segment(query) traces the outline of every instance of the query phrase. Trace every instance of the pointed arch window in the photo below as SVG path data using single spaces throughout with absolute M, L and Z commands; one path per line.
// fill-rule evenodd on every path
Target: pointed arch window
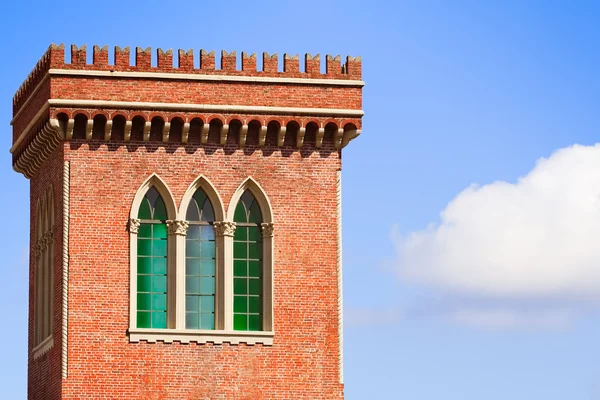
M 262 238 L 261 227 L 263 220 L 260 208 L 254 196 L 250 191 L 246 190 L 242 195 L 238 204 L 235 209 L 234 220 L 236 224 L 233 247 L 233 273 L 234 277 L 233 286 L 233 303 L 234 319 L 233 324 L 234 330 L 262 331 L 263 327 L 262 314 L 263 304 L 263 275 Z
M 215 330 L 215 298 L 216 288 L 215 284 L 216 272 L 216 261 L 215 234 L 213 226 L 214 220 L 214 209 L 204 190 L 199 188 L 194 194 L 188 207 L 186 218 L 189 225 L 186 238 L 185 278 L 185 329 Z
M 167 273 L 168 269 L 167 256 L 167 212 L 164 201 L 156 189 L 152 186 L 147 192 L 143 199 L 138 212 L 139 227 L 137 239 L 137 328 L 167 328 Z

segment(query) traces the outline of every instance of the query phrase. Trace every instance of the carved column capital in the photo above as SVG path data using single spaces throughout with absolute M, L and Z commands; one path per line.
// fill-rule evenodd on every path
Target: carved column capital
M 262 223 L 261 225 L 262 237 L 264 238 L 269 237 L 273 237 L 274 225 L 273 223 Z
M 215 222 L 214 221 L 213 226 L 215 230 L 215 235 L 218 236 L 233 236 L 236 228 L 236 224 L 233 222 L 227 222 L 223 221 L 221 222 Z
M 34 251 L 35 258 L 38 258 L 42 253 L 44 249 L 44 246 L 42 240 L 39 240 L 38 243 L 37 242 L 34 246 L 33 252 Z
M 168 229 L 168 234 L 171 235 L 178 235 L 183 236 L 187 235 L 187 231 L 189 226 L 188 222 L 184 220 L 167 220 L 166 222 Z
M 133 234 L 138 234 L 139 229 L 140 225 L 140 220 L 135 218 L 130 218 L 128 226 L 129 232 Z

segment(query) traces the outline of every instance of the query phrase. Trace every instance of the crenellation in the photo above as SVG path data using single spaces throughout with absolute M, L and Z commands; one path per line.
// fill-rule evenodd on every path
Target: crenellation
M 215 61 L 215 52 L 213 51 L 209 52 L 205 50 L 201 50 L 200 53 L 200 69 L 203 70 L 214 70 L 216 66 Z
M 347 56 L 346 61 L 345 68 L 345 72 L 347 76 L 351 79 L 362 79 L 362 59 L 360 56 L 356 57 Z
M 108 46 L 104 45 L 101 49 L 98 45 L 94 45 L 93 48 L 93 65 L 96 66 L 105 66 L 109 64 L 108 50 Z
M 71 64 L 77 66 L 85 66 L 87 62 L 87 60 L 86 45 L 84 44 L 79 48 L 75 45 L 71 45 Z
M 151 48 L 149 47 L 144 50 L 140 47 L 136 47 L 136 67 L 141 70 L 150 70 L 152 67 L 151 60 Z
M 194 68 L 194 53 L 192 49 L 188 50 L 187 53 L 184 49 L 179 49 L 178 54 L 178 68 L 183 71 L 192 71 Z
M 17 91 L 13 99 L 13 115 L 15 115 L 47 75 L 49 70 L 99 70 L 121 72 L 162 72 L 215 75 L 246 76 L 263 76 L 301 78 L 360 80 L 362 76 L 362 58 L 348 56 L 342 66 L 340 56 L 333 57 L 329 55 L 326 57 L 325 74 L 321 73 L 321 61 L 319 55 L 305 54 L 304 71 L 300 71 L 299 55 L 283 54 L 283 71 L 279 72 L 279 59 L 277 54 L 263 53 L 263 66 L 261 71 L 257 71 L 256 53 L 250 54 L 242 52 L 241 68 L 237 67 L 236 51 L 221 52 L 220 69 L 217 70 L 215 51 L 200 50 L 199 68 L 194 65 L 194 50 L 178 50 L 178 65 L 173 67 L 173 51 L 158 49 L 156 53 L 156 67 L 153 66 L 151 48 L 136 47 L 134 62 L 132 66 L 130 47 L 114 47 L 114 65 L 109 65 L 108 46 L 100 47 L 94 44 L 91 64 L 87 63 L 86 46 L 71 45 L 71 62 L 65 62 L 65 46 L 52 44 L 42 57 Z
M 286 53 L 284 56 L 283 72 L 286 73 L 292 73 L 297 74 L 300 72 L 299 67 L 299 55 L 297 54 L 293 56 L 290 55 Z
M 305 73 L 310 74 L 320 74 L 320 55 L 318 54 L 314 57 L 310 55 L 312 54 L 307 53 L 306 52 L 305 59 Z
M 342 56 L 338 55 L 334 57 L 330 55 L 326 55 L 326 74 L 329 75 L 341 75 L 342 71 L 341 62 L 341 57 Z
M 114 68 L 126 68 L 130 67 L 130 56 L 131 54 L 130 47 L 128 46 L 122 49 L 117 45 L 114 49 Z
M 219 69 L 226 71 L 235 71 L 236 69 L 236 53 L 237 52 L 233 51 L 228 54 L 225 50 L 221 50 L 221 68 Z
M 242 71 L 254 73 L 257 71 L 257 64 L 256 53 L 249 54 L 245 52 L 242 52 L 242 59 L 241 63 Z
M 159 48 L 156 53 L 157 55 L 157 69 L 162 70 L 169 70 L 173 69 L 173 53 L 172 49 L 167 49 L 169 50 L 165 51 Z
M 276 53 L 270 56 L 267 52 L 263 52 L 263 72 L 270 73 L 277 73 L 278 71 L 278 54 Z

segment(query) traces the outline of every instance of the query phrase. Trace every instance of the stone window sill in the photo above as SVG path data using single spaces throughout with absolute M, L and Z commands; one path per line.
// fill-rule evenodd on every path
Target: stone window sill
M 233 345 L 244 343 L 249 345 L 262 344 L 266 346 L 273 346 L 273 340 L 274 332 L 270 331 L 267 332 L 263 331 L 258 332 L 252 331 L 234 331 L 212 330 L 195 330 L 173 329 L 132 328 L 131 328 L 128 331 L 130 343 L 136 343 L 143 340 L 152 343 L 159 341 L 166 343 L 178 342 L 185 343 L 196 343 L 200 344 L 211 343 L 218 344 L 229 343 Z
M 34 360 L 40 357 L 45 354 L 53 347 L 54 343 L 53 335 L 50 335 L 45 339 L 38 345 L 32 349 L 33 356 Z

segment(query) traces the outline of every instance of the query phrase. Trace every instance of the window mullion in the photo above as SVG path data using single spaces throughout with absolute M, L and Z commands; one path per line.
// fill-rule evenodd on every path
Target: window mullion
M 236 227 L 234 222 L 223 221 L 225 222 L 214 222 L 217 257 L 217 270 L 218 274 L 217 283 L 217 296 L 216 303 L 220 306 L 216 308 L 220 311 L 216 320 L 221 324 L 216 326 L 217 329 L 223 329 L 227 331 L 233 330 L 233 238 Z

